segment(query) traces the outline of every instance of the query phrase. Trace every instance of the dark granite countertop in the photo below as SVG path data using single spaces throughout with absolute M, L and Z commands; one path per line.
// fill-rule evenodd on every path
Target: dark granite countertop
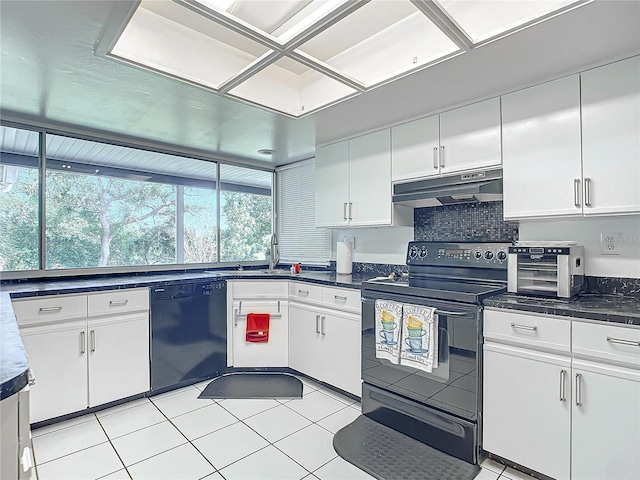
M 298 274 L 291 274 L 288 270 L 270 271 L 261 270 L 227 271 L 222 270 L 199 272 L 150 274 L 146 275 L 128 275 L 75 279 L 49 279 L 38 281 L 7 283 L 0 286 L 0 398 L 5 398 L 21 390 L 28 382 L 28 362 L 11 303 L 11 298 L 77 293 L 116 289 L 165 285 L 178 282 L 185 283 L 203 280 L 271 279 L 293 280 L 345 288 L 360 289 L 361 283 L 376 274 L 338 275 L 334 272 L 305 270 Z
M 571 317 L 640 326 L 640 298 L 631 296 L 596 294 L 583 294 L 571 299 L 560 299 L 526 296 L 507 293 L 485 299 L 483 303 L 487 307 L 494 307 L 529 312 Z

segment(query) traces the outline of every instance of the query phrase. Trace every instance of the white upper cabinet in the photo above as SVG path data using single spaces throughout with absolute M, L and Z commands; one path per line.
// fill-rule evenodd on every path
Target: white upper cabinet
M 409 122 L 392 128 L 392 178 L 393 182 L 429 177 L 501 165 L 500 107 L 500 97 L 487 100 L 436 115 Z
M 392 143 L 392 182 L 439 175 L 440 171 L 439 162 L 439 114 L 396 126 L 391 129 Z
M 580 86 L 578 74 L 515 92 L 502 97 L 502 127 L 504 214 L 505 219 L 553 216 L 578 216 L 582 214 L 581 176 Z
M 350 193 L 348 213 L 351 226 L 390 225 L 392 220 L 391 185 L 391 171 L 390 130 L 386 129 L 349 140 L 350 158 L 349 165 Z
M 522 90 L 502 97 L 504 195 L 504 219 L 515 219 L 539 217 L 570 217 L 640 213 L 640 56 L 628 59 L 554 81 Z
M 581 73 L 583 164 L 585 188 L 584 215 L 617 214 L 640 213 L 640 57 L 635 57 Z
M 500 98 L 497 97 L 446 112 L 440 115 L 440 156 L 439 160 L 441 173 L 445 174 L 501 165 L 500 106 Z
M 413 217 L 411 208 L 392 205 L 391 178 L 391 150 L 390 129 L 385 129 L 338 143 L 318 148 L 316 152 L 316 227 L 375 226 L 404 225 L 412 225 Z
M 316 227 L 325 227 L 348 226 L 347 210 L 349 199 L 349 141 L 343 141 L 337 143 L 318 148 L 316 152 L 316 200 L 315 205 Z

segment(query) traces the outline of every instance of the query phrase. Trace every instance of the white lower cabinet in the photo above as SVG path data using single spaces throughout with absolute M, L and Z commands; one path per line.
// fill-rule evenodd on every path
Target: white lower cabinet
M 556 479 L 589 480 L 632 480 L 640 477 L 640 328 L 629 326 L 487 309 L 485 313 L 484 363 L 483 372 L 483 449 L 489 452 Z M 566 336 L 567 324 L 571 325 L 570 344 Z M 569 344 L 572 350 L 564 351 Z
M 361 396 L 361 315 L 357 312 L 359 308 L 359 292 L 340 288 L 323 287 L 322 301 L 310 299 L 308 304 L 295 301 L 290 303 L 289 310 L 289 367 L 355 395 Z M 344 309 L 339 311 L 334 305 L 333 301 L 341 301 Z M 354 294 L 358 297 L 355 305 Z
M 640 478 L 640 373 L 636 370 L 584 361 L 573 361 L 572 381 L 576 396 L 573 405 L 572 428 L 572 479 L 577 480 L 630 480 Z
M 321 319 L 322 351 L 322 380 L 329 384 L 337 387 L 359 397 L 361 396 L 361 340 L 362 334 L 360 316 L 351 314 L 326 311 Z
M 148 289 L 131 289 L 96 294 L 67 296 L 63 295 L 15 301 L 14 306 L 23 341 L 31 369 L 36 377 L 30 392 L 31 402 L 30 422 L 35 423 L 149 391 L 150 384 Z M 104 302 L 113 309 L 115 313 L 91 308 L 95 301 Z M 59 312 L 73 312 L 66 314 L 77 318 L 64 318 Z
M 501 345 L 487 344 L 484 349 L 483 449 L 557 479 L 568 479 L 570 468 L 571 409 L 570 386 L 570 358 Z
M 288 302 L 284 300 L 246 300 L 233 302 L 233 367 L 288 367 L 288 344 L 289 340 L 288 321 Z M 248 313 L 270 313 L 269 326 L 269 334 L 268 341 L 263 343 L 248 342 L 246 338 L 247 324 L 247 317 Z
M 149 371 L 149 319 L 147 313 L 141 313 L 125 316 L 120 316 L 114 319 L 90 320 L 88 326 L 89 374 L 89 395 L 88 399 L 90 407 L 104 404 L 117 399 L 148 391 L 150 383 Z
M 84 409 L 88 407 L 88 371 L 86 333 L 87 322 L 84 320 L 52 325 L 38 326 L 22 329 L 21 334 L 31 369 L 35 377 L 35 383 L 31 388 L 30 400 L 31 404 L 30 414 L 31 424 Z

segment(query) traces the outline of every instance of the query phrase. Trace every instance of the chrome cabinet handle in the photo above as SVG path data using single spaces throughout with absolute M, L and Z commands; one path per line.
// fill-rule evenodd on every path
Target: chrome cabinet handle
M 444 146 L 440 146 L 441 153 L 440 156 L 440 166 L 441 168 L 445 168 L 445 158 L 444 151 L 445 153 L 445 148 Z
M 348 219 L 350 220 L 354 219 L 352 217 L 352 202 L 349 202 L 348 204 L 349 206 L 348 211 L 349 211 L 348 215 Z
M 565 389 L 566 373 L 568 373 L 564 370 L 560 370 L 560 396 L 559 400 L 562 402 L 566 402 Z
M 54 306 L 50 307 L 43 307 L 39 308 L 39 311 L 44 313 L 49 312 L 57 312 L 61 311 L 63 307 L 61 306 Z
M 575 404 L 576 406 L 580 406 L 582 405 L 581 394 L 581 381 L 582 375 L 580 374 L 576 374 L 575 381 L 576 379 L 575 391 L 576 389 L 576 397 Z
M 325 316 L 322 316 L 321 319 L 321 334 L 324 336 L 326 332 L 325 331 Z
M 334 299 L 336 300 L 343 301 L 347 301 L 347 297 L 346 296 L 334 295 Z
M 86 350 L 86 344 L 85 333 L 83 330 L 80 334 L 80 352 L 81 354 L 85 354 Z
M 437 309 L 434 313 L 438 315 L 447 316 L 468 317 L 474 317 L 473 313 L 469 312 L 460 312 L 448 311 Z
M 34 373 L 32 369 L 30 368 L 29 368 L 27 376 L 28 378 L 28 385 L 32 386 L 36 384 L 36 378 Z
M 300 290 L 299 288 L 298 293 L 300 295 L 307 296 L 309 295 L 309 291 L 305 290 Z
M 347 202 L 344 202 L 343 207 L 343 219 L 346 220 L 347 220 Z
M 581 183 L 580 179 L 576 178 L 575 180 L 574 178 L 574 204 L 577 208 L 581 206 L 580 195 L 580 183 Z
M 91 343 L 91 351 L 94 352 L 95 352 L 96 348 L 96 340 L 95 331 L 93 330 L 90 331 Z
M 109 301 L 109 306 L 116 306 L 127 305 L 128 301 L 127 299 L 123 300 L 113 300 Z
M 437 170 L 439 168 L 438 159 L 438 147 L 434 147 L 433 150 L 433 168 Z
M 585 190 L 585 201 L 584 199 L 585 206 L 591 206 L 591 178 L 587 177 L 584 178 Z
M 629 340 L 625 339 L 620 339 L 612 337 L 606 337 L 606 340 L 611 343 L 640 347 L 640 341 Z
M 316 315 L 316 333 L 319 334 L 321 333 L 319 327 L 320 315 Z
M 520 329 L 532 331 L 537 331 L 537 326 L 530 326 L 513 323 L 511 323 L 511 327 L 515 329 Z

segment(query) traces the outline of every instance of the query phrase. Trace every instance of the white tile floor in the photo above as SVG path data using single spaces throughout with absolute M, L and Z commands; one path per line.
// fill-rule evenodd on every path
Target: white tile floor
M 197 398 L 208 382 L 185 388 L 148 399 L 139 400 L 33 431 L 33 440 L 39 480 L 60 479 L 178 479 L 182 480 L 285 479 L 356 480 L 374 478 L 337 456 L 332 446 L 334 432 L 356 419 L 360 412 L 360 405 L 352 400 L 303 378 L 303 398 L 299 400 L 201 400 Z M 476 480 L 521 480 L 530 478 L 486 459 Z

